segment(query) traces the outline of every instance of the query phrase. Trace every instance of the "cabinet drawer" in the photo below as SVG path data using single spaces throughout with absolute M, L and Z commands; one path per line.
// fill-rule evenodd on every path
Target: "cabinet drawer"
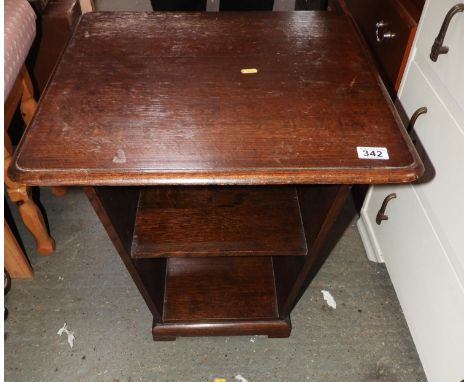
M 361 32 L 369 45 L 380 68 L 381 74 L 385 83 L 397 90 L 402 76 L 411 45 L 416 29 L 416 23 L 396 0 L 347 0 L 347 4 L 350 11 Z M 388 33 L 388 37 L 384 36 Z
M 421 180 L 413 184 L 414 188 L 420 197 L 431 221 L 451 260 L 459 278 L 463 282 L 463 246 L 464 242 L 463 227 L 463 207 L 464 203 L 463 190 L 464 186 L 463 161 L 463 133 L 460 127 L 446 108 L 421 71 L 417 63 L 413 62 L 409 69 L 407 78 L 401 89 L 400 101 L 407 115 L 411 116 L 414 111 L 423 106 L 427 107 L 428 111 L 417 119 L 414 128 L 417 148 L 420 152 L 426 168 L 426 173 Z
M 361 217 L 372 234 L 384 258 L 388 271 L 397 294 L 429 381 L 461 381 L 463 377 L 463 290 L 454 273 L 444 250 L 430 223 L 418 197 L 411 184 L 399 186 L 378 186 L 372 187 L 367 197 Z M 397 197 L 389 202 L 386 209 L 387 220 L 377 225 L 374 219 L 385 197 L 394 192 Z

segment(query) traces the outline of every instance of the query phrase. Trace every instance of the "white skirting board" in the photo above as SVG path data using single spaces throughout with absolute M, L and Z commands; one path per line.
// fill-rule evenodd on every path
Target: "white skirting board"
M 370 232 L 373 232 L 368 229 L 369 225 L 366 225 L 365 219 L 361 216 L 357 222 L 357 227 L 364 247 L 368 258 L 371 262 L 384 263 L 385 261 L 382 256 L 380 251 L 377 251 L 373 246 L 378 246 L 376 240 Z
M 378 244 L 378 240 L 377 240 L 373 231 L 372 226 L 368 220 L 368 215 L 364 212 L 368 210 L 368 204 L 373 192 L 373 186 L 368 191 L 363 205 L 361 211 L 361 215 L 357 222 L 357 227 L 361 237 L 367 256 L 370 261 L 380 263 L 384 263 L 385 261 L 382 255 L 382 252 Z

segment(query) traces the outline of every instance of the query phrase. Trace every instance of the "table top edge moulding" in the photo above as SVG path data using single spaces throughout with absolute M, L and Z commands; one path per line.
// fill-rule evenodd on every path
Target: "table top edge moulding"
M 15 154 L 9 173 L 13 178 L 31 185 L 127 186 L 132 185 L 235 185 L 400 183 L 415 181 L 424 171 L 420 158 L 367 60 L 354 30 L 345 16 L 331 12 L 259 12 L 218 14 L 200 13 L 181 14 L 169 13 L 96 12 L 83 15 L 78 24 Z M 359 159 L 356 152 L 358 146 L 388 148 L 389 160 Z M 258 73 L 242 74 L 244 68 L 256 68 Z

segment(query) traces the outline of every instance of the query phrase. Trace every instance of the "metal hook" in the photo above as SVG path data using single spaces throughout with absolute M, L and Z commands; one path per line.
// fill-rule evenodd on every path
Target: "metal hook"
M 414 112 L 408 124 L 407 129 L 408 134 L 411 134 L 414 128 L 415 123 L 418 117 L 423 114 L 427 113 L 428 110 L 427 107 L 420 107 Z
M 383 220 L 388 220 L 388 216 L 384 214 L 386 213 L 385 212 L 388 202 L 393 199 L 397 198 L 397 197 L 396 193 L 392 193 L 388 195 L 384 200 L 381 207 L 376 216 L 376 222 L 379 226 Z
M 443 45 L 444 39 L 449 25 L 454 15 L 460 12 L 464 11 L 464 3 L 459 3 L 452 7 L 448 12 L 443 22 L 439 33 L 435 39 L 431 50 L 430 57 L 432 61 L 436 62 L 440 54 L 447 54 L 449 50 L 449 47 Z

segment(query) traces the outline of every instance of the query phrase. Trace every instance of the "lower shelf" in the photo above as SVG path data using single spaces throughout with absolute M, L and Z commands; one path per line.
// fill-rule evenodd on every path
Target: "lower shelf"
M 176 258 L 167 258 L 166 273 L 166 283 L 164 299 L 163 318 L 164 323 L 183 321 L 184 322 L 203 322 L 217 320 L 278 320 L 278 314 L 273 271 L 272 258 L 264 256 L 256 257 Z

